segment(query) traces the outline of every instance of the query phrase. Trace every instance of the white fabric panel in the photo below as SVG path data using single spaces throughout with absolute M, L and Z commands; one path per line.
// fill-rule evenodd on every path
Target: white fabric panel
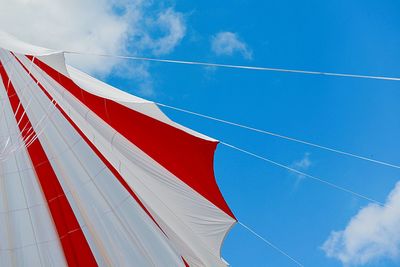
M 138 266 L 183 266 L 183 262 L 180 256 L 169 243 L 167 239 L 144 211 L 132 198 L 86 143 L 81 138 L 60 112 L 48 109 L 50 102 L 40 89 L 24 71 L 16 60 L 8 68 L 9 72 L 13 67 L 20 76 L 12 79 L 24 105 L 31 101 L 30 109 L 27 113 L 31 123 L 35 126 L 42 116 L 48 116 L 46 127 L 39 139 L 57 175 L 81 226 L 98 263 L 102 266 L 129 266 L 133 263 Z M 27 91 L 22 95 L 23 87 Z M 42 129 L 34 129 L 38 132 Z
M 220 258 L 220 246 L 226 234 L 235 221 L 230 217 L 160 165 L 99 119 L 96 115 L 81 104 L 63 88 L 36 67 L 31 71 L 40 81 L 79 127 L 94 143 L 101 152 L 120 172 L 134 190 L 139 196 L 167 234 L 171 243 L 180 251 L 191 266 L 227 266 Z M 29 61 L 20 57 L 26 66 Z M 101 87 L 96 90 L 101 91 Z
M 42 55 L 40 56 L 50 55 L 55 53 L 59 53 L 60 52 L 40 47 L 25 43 L 16 38 L 12 35 L 6 32 L 0 30 L 0 48 L 22 54 L 29 55 Z
M 26 151 L 23 147 L 23 142 L 21 138 L 14 133 L 20 132 L 10 105 L 8 101 L 2 101 L 0 120 L 0 135 L 3 138 L 10 137 L 9 147 L 22 147 L 11 154 L 7 154 L 7 159 L 0 161 L 0 249 L 0 266 L 66 266 L 65 260 L 52 219 L 36 176 L 31 162 Z M 0 99 L 8 99 L 6 92 L 0 77 Z
M 163 122 L 177 128 L 187 132 L 193 135 L 203 139 L 213 141 L 217 141 L 212 138 L 192 130 L 176 123 L 167 117 L 158 107 L 155 103 L 138 97 L 127 93 L 100 81 L 68 65 L 66 67 L 69 77 L 78 85 L 85 90 L 95 95 L 118 102 L 120 104 Z

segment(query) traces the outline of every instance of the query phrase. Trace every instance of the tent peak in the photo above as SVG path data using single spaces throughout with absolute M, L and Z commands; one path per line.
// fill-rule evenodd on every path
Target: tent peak
M 20 54 L 36 56 L 44 56 L 63 53 L 63 51 L 49 49 L 34 45 L 30 44 L 30 43 L 19 40 L 18 38 L 11 34 L 7 32 L 0 29 L 0 48 Z

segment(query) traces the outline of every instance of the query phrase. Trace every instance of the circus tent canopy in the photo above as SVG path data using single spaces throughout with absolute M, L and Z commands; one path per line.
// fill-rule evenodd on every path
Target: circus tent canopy
M 126 93 L 102 82 L 66 64 L 63 52 L 55 51 L 26 44 L 5 33 L 0 34 L 0 192 L 0 266 L 98 266 L 162 266 L 227 266 L 226 262 L 221 258 L 220 249 L 225 236 L 236 220 L 221 194 L 216 183 L 213 170 L 213 157 L 218 141 L 177 124 L 164 115 L 154 103 Z

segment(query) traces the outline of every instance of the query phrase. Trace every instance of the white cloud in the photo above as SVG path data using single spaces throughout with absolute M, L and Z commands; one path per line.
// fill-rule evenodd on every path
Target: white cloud
M 302 170 L 307 170 L 311 165 L 312 164 L 310 158 L 310 153 L 305 153 L 302 159 L 296 161 L 291 165 L 295 168 Z
M 6 31 L 27 42 L 45 47 L 63 50 L 79 51 L 104 54 L 138 54 L 146 52 L 156 55 L 160 55 L 172 52 L 184 37 L 186 29 L 183 15 L 170 7 L 164 8 L 155 5 L 152 1 L 136 0 L 7 0 L 0 0 L 0 26 Z M 109 58 L 78 55 L 80 56 L 68 56 L 67 60 L 70 64 L 93 74 L 108 75 L 120 61 Z M 144 64 L 133 63 L 134 72 L 137 66 L 139 74 L 149 74 Z
M 333 231 L 323 245 L 322 248 L 328 257 L 335 258 L 341 261 L 345 266 L 354 265 L 363 265 L 383 259 L 398 260 L 400 255 L 400 233 L 399 229 L 400 223 L 400 182 L 398 182 L 393 190 L 388 197 L 384 207 L 374 204 L 370 204 L 358 212 L 350 221 L 343 231 Z
M 228 32 L 221 32 L 213 36 L 211 44 L 212 51 L 217 55 L 231 56 L 237 53 L 241 54 L 244 58 L 248 59 L 252 59 L 252 51 L 248 47 L 246 43 L 242 41 L 236 33 Z
M 312 163 L 311 159 L 310 158 L 310 153 L 306 152 L 303 157 L 299 160 L 294 161 L 290 166 L 292 168 L 299 171 L 306 171 L 311 167 Z M 295 184 L 296 188 L 298 186 L 301 181 L 305 178 L 304 176 L 300 174 L 296 174 L 297 178 L 298 178 Z M 289 172 L 292 174 L 293 174 L 293 172 Z
M 148 18 L 145 23 L 146 29 L 155 29 L 162 32 L 160 37 L 155 38 L 149 34 L 149 31 L 140 32 L 137 39 L 138 43 L 142 49 L 149 50 L 155 55 L 160 55 L 167 54 L 173 51 L 175 47 L 183 38 L 186 32 L 186 27 L 184 23 L 184 18 L 182 14 L 174 11 L 172 8 L 169 8 L 161 12 L 160 12 L 156 18 Z

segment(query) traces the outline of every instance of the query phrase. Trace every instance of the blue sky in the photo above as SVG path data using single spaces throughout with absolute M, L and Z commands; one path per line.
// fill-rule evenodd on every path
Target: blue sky
M 287 1 L 176 1 L 174 9 L 185 14 L 186 35 L 168 58 L 337 72 L 393 76 L 400 76 L 400 34 L 400 3 L 396 1 Z M 152 63 L 149 68 L 154 84 L 154 94 L 143 96 L 159 102 L 218 117 L 394 163 L 400 163 L 398 154 L 400 126 L 399 112 L 400 84 L 396 82 L 310 76 L 297 74 L 271 73 L 240 70 L 218 69 Z M 307 266 L 342 266 L 342 262 L 327 257 L 321 247 L 333 231 L 344 230 L 349 220 L 369 203 L 308 179 L 302 179 L 283 170 L 220 145 L 216 154 L 215 165 L 217 180 L 226 199 L 239 219 L 253 228 Z M 370 163 L 220 124 L 169 110 L 163 109 L 169 116 L 184 125 L 216 138 L 283 163 L 294 166 L 308 154 L 310 165 L 303 171 L 364 194 L 383 202 L 400 177 L 399 170 Z M 222 251 L 225 259 L 233 266 L 293 266 L 292 262 L 266 245 L 241 227 L 236 225 L 227 238 Z M 212 51 L 212 38 L 219 32 L 233 32 L 252 54 L 251 59 L 239 48 L 230 55 L 218 54 Z M 139 93 L 133 81 L 109 76 L 108 82 L 134 93 Z M 398 266 L 399 262 L 386 257 L 376 257 L 363 266 Z
M 33 43 L 53 48 L 116 54 L 138 54 L 144 56 L 238 64 L 385 76 L 400 76 L 400 1 L 345 0 L 331 1 L 226 1 L 166 1 L 143 5 L 142 1 L 108 0 L 94 0 L 48 1 L 47 5 L 16 1 L 0 0 L 5 3 L 0 18 L 0 25 L 9 25 L 11 33 Z M 400 120 L 399 115 L 400 83 L 396 82 L 224 69 L 155 63 L 109 62 L 109 59 L 80 56 L 71 56 L 67 59 L 73 64 L 126 91 L 161 103 L 183 108 L 385 161 L 400 164 L 399 149 Z M 221 145 L 217 151 L 215 161 L 216 176 L 223 194 L 239 220 L 253 228 L 306 266 L 342 266 L 344 262 L 361 266 L 398 266 L 400 262 L 394 255 L 400 252 L 400 235 L 396 229 L 400 219 L 400 209 L 381 211 L 373 208 L 364 209 L 370 203 L 311 180 L 299 177 L 286 171 Z M 386 167 L 220 124 L 167 109 L 162 109 L 174 120 L 195 130 L 345 187 L 383 202 L 395 186 L 400 177 L 400 170 Z M 223 257 L 233 266 L 294 266 L 292 262 L 271 248 L 238 225 L 229 233 L 222 250 Z M 331 231 L 344 231 L 353 217 L 355 227 L 349 227 L 347 244 L 355 244 L 355 251 L 345 249 L 333 241 L 336 258 L 328 258 L 322 247 L 326 240 L 332 240 Z M 32 15 L 32 23 L 22 22 L 13 15 L 18 8 L 27 21 Z M 46 16 L 47 9 L 60 11 L 58 16 Z M 32 34 L 36 31 L 53 33 L 47 36 Z M 29 12 L 28 4 L 38 12 Z M 361 211 L 365 216 L 354 217 Z

